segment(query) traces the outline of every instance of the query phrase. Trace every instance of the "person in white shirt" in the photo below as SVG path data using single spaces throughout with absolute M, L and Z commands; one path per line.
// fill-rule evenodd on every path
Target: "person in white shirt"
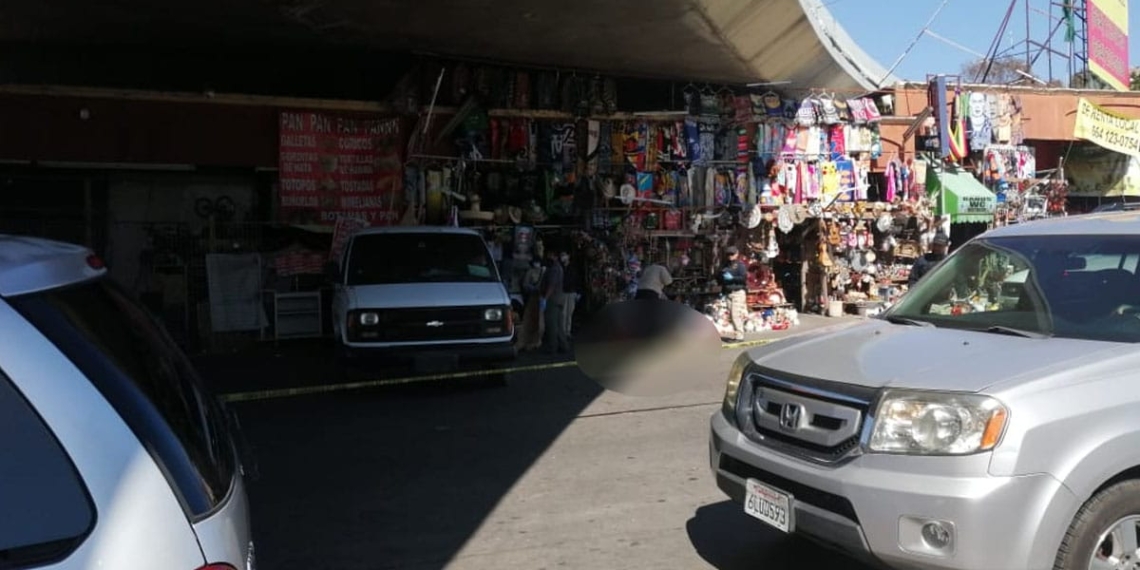
M 644 299 L 661 300 L 665 298 L 664 293 L 664 289 L 673 283 L 673 278 L 669 270 L 665 267 L 659 264 L 651 264 L 643 269 L 638 281 L 638 289 L 634 299 Z

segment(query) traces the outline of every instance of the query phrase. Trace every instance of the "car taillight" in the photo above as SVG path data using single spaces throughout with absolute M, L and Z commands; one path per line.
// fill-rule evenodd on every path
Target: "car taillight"
M 93 254 L 88 256 L 86 260 L 88 265 L 91 269 L 100 270 L 105 268 L 105 264 L 103 260 L 98 256 Z
M 219 564 L 209 564 L 201 567 L 196 570 L 236 570 L 236 568 L 228 564 L 221 563 Z

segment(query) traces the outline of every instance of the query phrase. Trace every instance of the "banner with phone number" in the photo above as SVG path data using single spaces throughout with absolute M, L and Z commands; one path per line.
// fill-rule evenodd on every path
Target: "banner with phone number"
M 1074 138 L 1086 140 L 1109 150 L 1132 156 L 1140 156 L 1140 119 L 1127 117 L 1107 110 L 1083 98 L 1079 98 L 1074 130 Z

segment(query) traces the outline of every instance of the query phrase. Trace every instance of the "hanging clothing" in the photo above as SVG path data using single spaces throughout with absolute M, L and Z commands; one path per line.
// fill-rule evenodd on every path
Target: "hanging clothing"
M 870 171 L 869 165 L 863 161 L 856 162 L 857 180 L 857 187 L 855 195 L 857 201 L 868 201 L 868 192 L 870 185 L 869 179 Z
M 982 176 L 982 181 L 987 185 L 993 187 L 1016 180 L 1023 180 L 1036 178 L 1036 162 L 1033 149 L 1023 146 L 1001 145 L 991 145 L 985 149 Z
M 809 163 L 801 161 L 796 162 L 797 174 L 798 192 L 802 201 L 806 201 L 814 199 L 818 196 L 812 192 L 811 179 L 813 174 L 810 169 Z
M 810 128 L 795 128 L 796 138 L 794 156 L 805 159 L 808 153 L 810 137 L 811 133 Z
M 698 123 L 699 131 L 699 152 L 701 161 L 707 162 L 716 160 L 716 145 L 717 126 L 713 121 L 705 120 Z
M 998 115 L 996 131 L 996 142 L 1000 144 L 1009 144 L 1012 139 L 1012 128 L 1013 124 L 1012 111 L 1012 104 L 1008 95 L 997 95 L 998 101 Z
M 844 125 L 832 125 L 829 129 L 829 152 L 831 160 L 836 161 L 846 158 L 847 153 L 848 153 L 845 134 L 848 127 Z
M 685 122 L 679 121 L 672 126 L 672 148 L 671 153 L 674 160 L 679 161 L 686 161 L 689 157 L 689 146 L 687 143 L 687 139 Z
M 822 199 L 827 202 L 834 201 L 838 196 L 840 189 L 840 177 L 837 168 L 837 164 L 832 161 L 829 160 L 820 162 L 819 166 L 821 181 Z
M 800 103 L 795 120 L 798 127 L 805 128 L 816 125 L 818 121 L 816 112 L 816 108 L 813 102 L 810 98 L 805 98 Z
M 686 119 L 684 126 L 685 139 L 687 147 L 689 159 L 696 163 L 702 163 L 709 158 L 701 156 L 700 133 L 700 127 L 695 119 Z
M 784 140 L 780 153 L 784 158 L 794 157 L 797 152 L 798 132 L 794 125 L 790 123 L 783 123 L 779 126 L 783 133 Z
M 850 160 L 846 158 L 841 158 L 834 161 L 838 180 L 838 191 L 842 193 L 839 198 L 842 201 L 850 201 L 857 198 L 857 193 L 858 181 L 855 169 L 855 164 Z
M 822 121 L 821 122 L 826 125 L 836 125 L 841 123 L 841 119 L 837 108 L 832 98 L 828 96 L 824 96 L 817 101 L 820 108 Z
M 704 168 L 704 207 L 712 207 L 717 204 L 717 187 L 717 171 L 713 168 Z
M 859 131 L 859 127 L 848 124 L 844 126 L 844 139 L 846 146 L 846 152 L 853 154 L 863 152 L 867 150 L 862 147 L 861 138 Z
M 899 165 L 897 160 L 893 159 L 887 164 L 884 175 L 886 181 L 886 185 L 884 199 L 887 202 L 894 202 L 896 198 L 898 190 L 898 185 Z
M 823 153 L 825 137 L 823 129 L 818 126 L 813 126 L 807 129 L 807 145 L 804 153 L 809 160 L 818 160 Z
M 976 151 L 984 148 L 992 142 L 993 132 L 989 116 L 989 109 L 988 96 L 984 93 L 971 91 L 968 95 L 969 105 L 968 125 L 969 137 L 969 146 Z

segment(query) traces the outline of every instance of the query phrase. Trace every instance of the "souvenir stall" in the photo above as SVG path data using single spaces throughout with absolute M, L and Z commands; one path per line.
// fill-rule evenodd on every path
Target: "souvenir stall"
M 846 314 L 873 315 L 894 303 L 906 290 L 911 266 L 925 251 L 940 222 L 932 213 L 926 198 L 889 204 L 884 202 L 841 203 L 811 221 L 804 247 L 813 253 L 812 261 L 805 275 L 805 288 L 808 294 L 807 310 L 834 316 Z
M 801 247 L 811 225 L 830 204 L 853 204 L 884 197 L 868 196 L 871 159 L 881 156 L 879 105 L 870 97 L 849 99 L 815 89 L 800 100 L 773 93 L 738 93 L 726 87 L 687 85 L 681 112 L 618 113 L 616 90 L 578 86 L 562 92 L 586 103 L 537 112 L 465 105 L 436 121 L 443 124 L 435 140 L 450 141 L 452 148 L 429 156 L 413 140 L 404 173 L 408 207 L 402 223 L 452 224 L 485 229 L 511 289 L 521 299 L 526 271 L 548 246 L 567 250 L 582 265 L 583 299 L 579 307 L 587 311 L 634 296 L 641 267 L 651 262 L 666 265 L 676 278 L 668 295 L 704 311 L 720 323 L 725 303 L 716 280 L 726 247 L 733 244 L 746 254 L 750 272 L 748 289 L 752 331 L 784 327 L 796 323 L 795 306 L 806 306 L 805 273 L 815 256 Z
M 871 315 L 896 299 L 905 289 L 911 264 L 923 251 L 922 241 L 930 238 L 935 222 L 924 194 L 923 165 L 894 156 L 886 161 L 885 172 L 871 184 L 870 159 L 883 159 L 878 127 L 880 116 L 875 100 L 866 98 L 841 102 L 832 96 L 818 93 L 799 103 L 794 120 L 775 126 L 784 129 L 785 146 L 770 160 L 775 163 L 767 182 L 782 214 L 785 208 L 793 214 L 794 241 L 800 262 L 798 302 L 804 310 L 837 316 L 846 313 Z M 772 142 L 760 145 L 762 156 L 773 153 Z

